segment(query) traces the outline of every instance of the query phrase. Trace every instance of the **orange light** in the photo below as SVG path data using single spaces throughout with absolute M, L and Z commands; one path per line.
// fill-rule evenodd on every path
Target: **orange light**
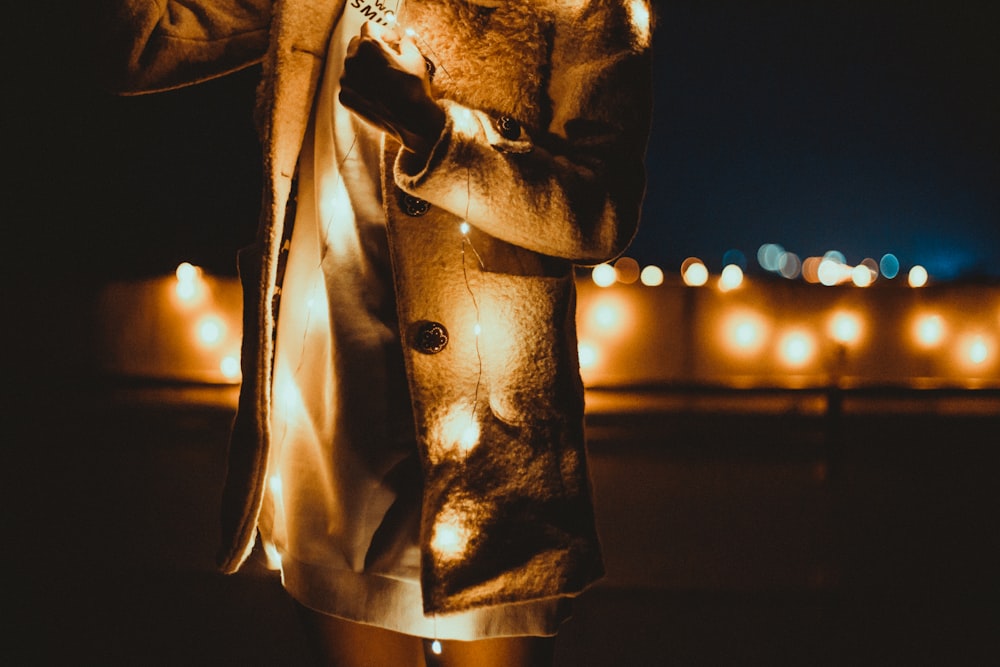
M 623 257 L 615 262 L 614 267 L 618 281 L 624 284 L 631 284 L 637 281 L 640 275 L 640 270 L 638 262 L 632 258 L 628 257 Z
M 730 264 L 725 267 L 720 275 L 718 282 L 718 286 L 721 291 L 729 291 L 737 288 L 743 283 L 744 275 L 742 270 L 738 265 Z
M 594 283 L 600 287 L 608 287 L 614 284 L 617 280 L 617 273 L 614 267 L 610 264 L 604 263 L 594 267 L 592 271 L 592 279 Z
M 583 333 L 589 337 L 595 336 L 603 339 L 610 338 L 618 338 L 630 332 L 632 313 L 628 302 L 622 298 L 622 292 L 606 292 L 590 300 L 579 320 L 583 326 Z
M 811 360 L 815 353 L 815 342 L 812 336 L 803 330 L 793 330 L 783 336 L 779 344 L 779 353 L 782 360 L 789 366 L 798 367 L 804 366 Z
M 925 348 L 932 348 L 940 344 L 944 338 L 945 334 L 945 325 L 941 316 L 937 314 L 924 314 L 919 316 L 914 320 L 913 333 L 915 341 L 918 346 Z
M 851 269 L 850 272 L 851 279 L 855 286 L 862 287 L 868 287 L 874 283 L 876 275 L 871 269 L 871 268 L 863 264 L 859 264 Z
M 205 287 L 201 269 L 187 262 L 180 263 L 175 271 L 176 280 L 175 289 L 175 294 L 183 304 L 189 305 L 201 300 L 205 292 Z
M 196 326 L 198 340 L 203 346 L 210 347 L 216 345 L 223 339 L 225 332 L 225 325 L 219 317 L 214 315 L 209 315 L 200 319 Z
M 689 286 L 702 286 L 707 282 L 709 275 L 707 268 L 701 260 L 692 257 L 687 259 L 682 263 L 681 272 L 682 278 L 685 284 Z
M 731 314 L 724 320 L 722 328 L 723 344 L 730 353 L 745 355 L 757 352 L 761 349 L 766 341 L 768 330 L 768 326 L 763 317 L 753 311 L 739 311 Z
M 579 363 L 582 370 L 586 370 L 595 367 L 599 360 L 599 354 L 597 346 L 591 343 L 581 341 L 578 345 L 578 349 Z
M 457 501 L 444 508 L 439 515 L 434 527 L 430 545 L 437 556 L 443 560 L 452 560 L 460 556 L 464 553 L 473 534 L 473 530 L 469 519 L 475 507 L 471 501 Z
M 847 345 L 855 344 L 860 340 L 862 333 L 862 322 L 860 316 L 853 312 L 841 311 L 837 311 L 830 318 L 828 324 L 828 331 L 831 338 L 839 343 Z
M 643 285 L 653 287 L 662 285 L 664 281 L 664 275 L 662 269 L 656 266 L 650 265 L 643 268 L 640 274 L 640 280 Z
M 917 265 L 912 267 L 908 274 L 908 284 L 912 287 L 917 288 L 925 286 L 928 281 L 928 274 L 926 270 L 923 266 Z
M 981 333 L 966 333 L 958 342 L 957 351 L 959 364 L 968 369 L 982 369 L 991 364 L 995 357 L 995 340 Z
M 235 355 L 229 355 L 222 358 L 220 362 L 220 371 L 225 378 L 232 380 L 236 379 L 241 375 L 240 361 L 239 357 Z

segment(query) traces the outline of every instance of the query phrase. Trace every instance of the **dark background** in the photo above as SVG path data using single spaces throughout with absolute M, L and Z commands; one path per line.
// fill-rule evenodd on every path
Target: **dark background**
M 760 244 L 773 241 L 803 256 L 840 249 L 851 263 L 894 251 L 905 268 L 921 262 L 937 280 L 1000 276 L 1000 129 L 1000 46 L 995 33 L 997 12 L 989 2 L 699 2 L 687 0 L 657 3 L 654 125 L 648 153 L 649 187 L 640 233 L 629 254 L 672 271 L 689 255 L 701 256 L 714 271 L 731 247 L 752 258 Z M 16 149 L 7 225 L 24 235 L 21 252 L 8 269 L 33 272 L 51 265 L 70 276 L 114 278 L 161 274 L 185 259 L 226 275 L 235 272 L 234 250 L 253 237 L 261 182 L 258 151 L 251 115 L 257 68 L 188 90 L 136 98 L 116 98 L 101 91 L 90 55 L 99 44 L 89 18 L 49 7 L 31 7 L 16 40 L 7 43 L 13 78 L 7 105 L 15 114 L 7 140 Z

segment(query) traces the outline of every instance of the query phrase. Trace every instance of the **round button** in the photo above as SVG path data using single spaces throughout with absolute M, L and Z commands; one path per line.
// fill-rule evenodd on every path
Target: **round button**
M 427 354 L 435 354 L 443 350 L 448 343 L 449 338 L 447 330 L 441 323 L 426 321 L 418 324 L 414 332 L 413 339 L 413 346 L 420 352 Z
M 497 120 L 496 125 L 499 132 L 503 137 L 509 140 L 515 140 L 519 138 L 521 134 L 521 127 L 518 121 L 511 117 L 507 116 L 503 116 Z
M 424 215 L 430 210 L 430 203 L 407 193 L 403 193 L 400 198 L 400 204 L 402 209 L 408 216 L 417 217 Z

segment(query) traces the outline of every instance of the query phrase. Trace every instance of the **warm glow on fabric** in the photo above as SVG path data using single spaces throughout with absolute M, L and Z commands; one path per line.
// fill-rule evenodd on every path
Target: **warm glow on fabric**
M 648 47 L 651 41 L 651 18 L 649 8 L 643 0 L 630 0 L 628 7 L 631 22 L 635 36 L 635 42 L 638 47 L 643 48 Z
M 447 507 L 440 515 L 435 526 L 430 546 L 438 557 L 445 561 L 461 557 L 466 550 L 472 534 L 468 513 L 456 507 Z
M 430 449 L 429 453 L 433 461 L 438 462 L 448 458 L 463 458 L 479 444 L 480 436 L 480 426 L 478 421 L 475 417 L 471 405 L 465 404 L 460 404 L 454 406 L 442 416 L 433 431 L 434 435 L 430 443 Z

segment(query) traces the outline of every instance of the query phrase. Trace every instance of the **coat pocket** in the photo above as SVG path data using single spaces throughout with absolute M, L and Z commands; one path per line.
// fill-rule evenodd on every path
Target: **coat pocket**
M 483 293 L 480 314 L 483 368 L 489 391 L 490 408 L 499 419 L 509 424 L 521 426 L 550 420 L 559 416 L 572 418 L 582 411 L 582 388 L 579 375 L 575 322 L 575 287 L 572 274 L 561 277 L 527 276 L 484 272 L 482 276 Z

